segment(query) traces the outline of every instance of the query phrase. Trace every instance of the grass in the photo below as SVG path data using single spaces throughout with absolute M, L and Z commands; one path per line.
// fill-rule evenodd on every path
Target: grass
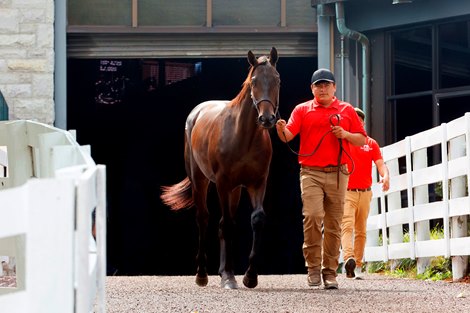
M 417 261 L 407 258 L 385 262 L 369 262 L 367 267 L 368 273 L 379 273 L 396 277 L 405 278 L 409 278 L 425 280 L 446 280 L 452 278 L 451 263 L 451 259 L 440 256 L 431 258 L 430 264 L 422 274 L 417 274 Z M 430 236 L 432 240 L 444 238 L 444 233 L 442 228 L 437 225 L 430 231 Z M 409 242 L 409 235 L 407 232 L 404 236 L 404 242 Z

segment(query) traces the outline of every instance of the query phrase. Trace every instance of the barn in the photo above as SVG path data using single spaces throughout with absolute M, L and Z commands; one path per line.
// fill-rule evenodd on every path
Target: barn
M 0 81 L 0 119 L 33 119 L 65 129 L 76 129 L 79 144 L 90 145 L 94 161 L 107 166 L 108 214 L 108 267 L 111 274 L 125 275 L 144 274 L 193 274 L 197 235 L 193 211 L 171 213 L 159 200 L 160 186 L 176 182 L 184 177 L 183 152 L 183 134 L 185 117 L 191 108 L 205 99 L 231 99 L 236 95 L 247 73 L 247 53 L 250 49 L 257 55 L 268 53 L 272 46 L 277 47 L 280 57 L 277 68 L 281 76 L 281 116 L 288 117 L 295 104 L 310 98 L 309 82 L 311 74 L 318 66 L 333 69 L 338 80 L 337 96 L 363 109 L 367 116 L 367 130 L 382 145 L 388 145 L 411 135 L 460 117 L 470 109 L 470 7 L 466 0 L 445 1 L 433 0 L 310 0 L 249 1 L 207 0 L 150 1 L 71 0 L 62 2 L 36 1 L 30 4 L 7 3 L 0 6 L 5 17 L 0 28 L 5 39 L 0 47 L 0 73 L 5 74 Z M 298 187 L 298 169 L 295 156 L 273 135 L 274 154 L 265 206 L 268 216 L 262 267 L 264 273 L 303 273 L 301 206 Z M 249 221 L 250 207 L 245 197 L 239 217 L 238 272 L 245 268 L 251 235 Z M 216 274 L 218 261 L 217 216 L 217 200 L 212 196 L 213 218 L 210 229 L 210 270 Z M 17 27 L 26 18 L 28 27 Z M 14 51 L 26 47 L 27 54 Z

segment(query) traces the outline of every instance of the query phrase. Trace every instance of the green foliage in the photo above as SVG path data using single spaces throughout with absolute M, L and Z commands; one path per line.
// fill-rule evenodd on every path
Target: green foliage
M 393 270 L 390 270 L 389 274 L 396 277 L 407 278 L 415 278 L 416 274 L 416 260 L 413 260 L 409 258 L 403 258 L 405 259 L 401 259 L 392 261 L 395 265 Z
M 440 228 L 438 223 L 434 228 L 430 230 L 430 238 L 433 240 L 439 239 L 443 239 L 444 237 L 444 231 L 442 227 L 441 226 Z
M 441 257 L 436 257 L 432 259 L 431 263 L 424 273 L 417 275 L 417 279 L 430 280 L 443 280 L 448 279 L 452 277 L 451 266 L 451 259 L 440 256 Z
M 440 256 L 431 259 L 430 266 L 426 269 L 424 273 L 418 275 L 416 274 L 417 268 L 417 261 L 407 258 L 396 260 L 392 260 L 388 262 L 369 262 L 367 267 L 369 273 L 381 273 L 392 276 L 404 278 L 413 278 L 425 280 L 444 280 L 452 277 L 451 266 L 451 259 Z M 445 238 L 443 228 L 436 225 L 430 232 L 430 238 L 433 240 Z M 403 240 L 405 242 L 409 242 L 410 238 L 409 233 L 405 233 Z
M 368 272 L 371 273 L 383 273 L 389 270 L 388 264 L 384 262 L 370 262 L 367 264 Z
M 409 272 L 407 272 L 404 270 L 399 268 L 397 269 L 396 269 L 392 272 L 391 273 L 392 276 L 401 278 L 405 278 L 409 277 Z
M 409 232 L 406 232 L 403 236 L 403 242 L 408 243 L 406 242 L 410 242 L 410 237 Z
M 396 267 L 396 269 L 400 269 L 406 271 L 415 270 L 416 268 L 416 260 L 413 260 L 409 258 L 406 258 L 398 260 L 398 264 Z

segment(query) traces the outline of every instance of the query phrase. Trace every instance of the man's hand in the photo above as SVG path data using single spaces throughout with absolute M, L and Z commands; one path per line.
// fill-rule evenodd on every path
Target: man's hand
M 279 119 L 276 123 L 276 127 L 277 133 L 281 141 L 285 142 L 289 142 L 294 136 L 292 134 L 286 127 L 287 122 L 283 119 Z
M 341 126 L 332 126 L 332 132 L 337 138 L 341 139 L 345 139 L 349 133 L 350 132 L 345 131 Z
M 276 127 L 277 131 L 282 133 L 283 132 L 285 131 L 286 123 L 287 122 L 283 119 L 279 119 L 276 123 Z

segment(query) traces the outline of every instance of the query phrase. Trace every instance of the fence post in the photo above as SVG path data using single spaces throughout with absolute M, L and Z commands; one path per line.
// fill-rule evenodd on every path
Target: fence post
M 379 243 L 379 231 L 378 229 L 376 230 L 368 231 L 366 237 L 366 246 L 371 246 L 376 247 Z M 371 201 L 370 206 L 369 216 L 374 216 L 379 214 L 379 207 L 378 203 L 380 200 L 380 198 L 376 198 Z M 378 178 L 377 170 L 375 166 L 373 164 L 372 179 L 373 182 L 377 182 Z
M 454 281 L 458 280 L 466 275 L 468 266 L 468 256 L 458 255 L 456 256 L 452 256 L 452 272 Z M 467 215 L 455 216 L 451 218 L 451 234 L 452 238 L 465 237 L 467 236 Z M 465 136 L 459 136 L 454 139 L 449 141 L 449 160 L 464 156 L 465 156 Z M 465 176 L 459 176 L 451 179 L 450 186 L 450 198 L 454 198 L 465 197 L 466 191 L 466 185 Z M 467 157 L 470 152 L 467 149 Z
M 103 165 L 97 165 L 97 196 L 96 219 L 96 228 L 97 232 L 96 237 L 97 241 L 97 286 L 96 309 L 96 313 L 106 313 L 106 291 L 105 287 L 106 271 L 106 251 L 107 247 L 106 242 L 106 218 L 107 214 L 106 201 L 106 167 Z
M 407 205 L 408 209 L 409 227 L 409 238 L 410 246 L 411 254 L 410 252 L 411 259 L 416 259 L 415 231 L 414 216 L 414 205 L 413 200 L 414 202 L 413 193 L 413 173 L 411 157 L 412 157 L 411 152 L 411 139 L 409 136 L 405 138 L 406 142 L 406 157 L 405 155 L 406 160 L 407 192 L 407 198 L 408 202 Z
M 428 166 L 427 153 L 427 149 L 421 149 L 413 152 L 413 169 L 415 170 L 425 168 Z M 425 241 L 430 239 L 430 227 L 429 220 L 424 221 L 416 222 L 416 237 L 417 241 Z M 414 203 L 415 205 L 424 204 L 429 202 L 428 185 L 424 185 L 420 186 L 415 186 Z M 417 274 L 423 274 L 430 263 L 430 257 L 422 257 L 417 259 Z M 411 241 L 411 235 L 410 238 Z
M 398 243 L 403 243 L 403 230 L 402 225 L 389 226 L 389 242 L 385 241 L 387 240 L 386 231 L 382 233 L 383 243 L 386 248 L 389 244 Z M 401 196 L 400 191 L 399 191 L 388 194 L 388 210 L 391 211 L 398 210 L 402 207 L 401 202 Z M 387 165 L 389 168 L 389 172 L 390 176 L 399 176 L 399 163 L 397 158 L 387 163 Z M 397 262 L 396 260 L 391 260 L 390 265 L 392 270 L 394 270 L 396 266 Z M 385 215 L 385 208 L 382 208 L 383 211 Z

